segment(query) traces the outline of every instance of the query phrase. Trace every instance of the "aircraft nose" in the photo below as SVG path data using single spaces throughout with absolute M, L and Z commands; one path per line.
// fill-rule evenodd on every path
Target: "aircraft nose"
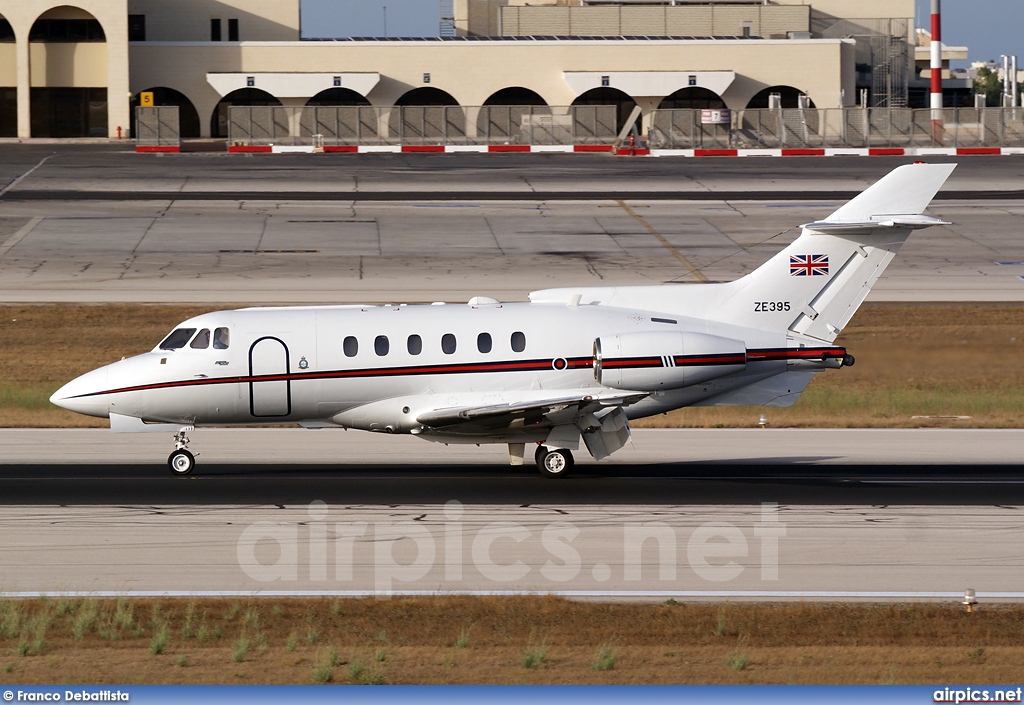
M 109 417 L 109 395 L 101 393 L 108 389 L 108 371 L 107 366 L 85 374 L 67 383 L 53 394 L 50 398 L 51 403 L 77 413 L 104 418 Z

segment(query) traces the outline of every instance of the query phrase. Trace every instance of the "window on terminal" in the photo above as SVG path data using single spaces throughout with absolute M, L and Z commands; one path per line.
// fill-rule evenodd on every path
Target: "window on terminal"
M 145 15 L 140 14 L 136 15 L 129 15 L 128 28 L 128 41 L 146 41 L 146 35 Z

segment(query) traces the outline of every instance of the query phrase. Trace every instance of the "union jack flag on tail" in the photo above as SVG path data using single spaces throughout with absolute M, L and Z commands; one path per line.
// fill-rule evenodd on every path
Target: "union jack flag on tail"
M 814 255 L 790 255 L 790 272 L 791 276 L 815 276 L 822 275 L 827 276 L 829 273 L 829 260 L 827 254 L 818 254 Z

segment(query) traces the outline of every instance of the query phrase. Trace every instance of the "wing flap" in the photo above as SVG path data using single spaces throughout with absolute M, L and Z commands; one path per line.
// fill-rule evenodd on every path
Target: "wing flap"
M 622 407 L 637 403 L 649 395 L 644 392 L 627 392 L 605 395 L 567 394 L 544 399 L 513 403 L 482 406 L 470 406 L 441 408 L 421 413 L 416 417 L 419 423 L 432 428 L 442 428 L 466 424 L 478 424 L 492 426 L 510 425 L 517 420 L 554 425 L 571 422 L 577 417 L 596 412 L 609 407 Z

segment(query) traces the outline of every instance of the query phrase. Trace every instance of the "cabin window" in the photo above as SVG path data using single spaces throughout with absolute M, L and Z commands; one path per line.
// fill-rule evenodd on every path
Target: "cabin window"
M 199 332 L 191 342 L 190 347 L 194 349 L 207 349 L 210 344 L 210 330 L 204 328 Z
M 456 350 L 456 339 L 455 335 L 450 333 L 444 335 L 441 340 L 442 351 L 446 354 L 453 354 Z
M 389 341 L 386 335 L 376 336 L 374 343 L 374 347 L 375 353 L 379 356 L 386 356 L 389 351 Z
M 215 329 L 213 339 L 213 349 L 227 349 L 230 344 L 230 335 L 228 327 L 219 327 Z
M 490 353 L 492 348 L 492 340 L 489 333 L 479 333 L 477 340 L 477 345 L 479 353 Z
M 343 348 L 344 354 L 348 357 L 355 357 L 358 352 L 358 340 L 353 336 L 347 336 L 343 342 Z
M 171 350 L 179 349 L 184 347 L 196 332 L 196 328 L 184 328 L 174 330 L 171 334 L 166 337 L 159 347 L 160 349 Z
M 522 332 L 514 332 L 511 337 L 511 347 L 514 352 L 523 352 L 526 347 L 526 335 Z
M 422 351 L 422 340 L 420 336 L 415 334 L 409 336 L 407 340 L 407 349 L 410 355 L 419 355 Z

